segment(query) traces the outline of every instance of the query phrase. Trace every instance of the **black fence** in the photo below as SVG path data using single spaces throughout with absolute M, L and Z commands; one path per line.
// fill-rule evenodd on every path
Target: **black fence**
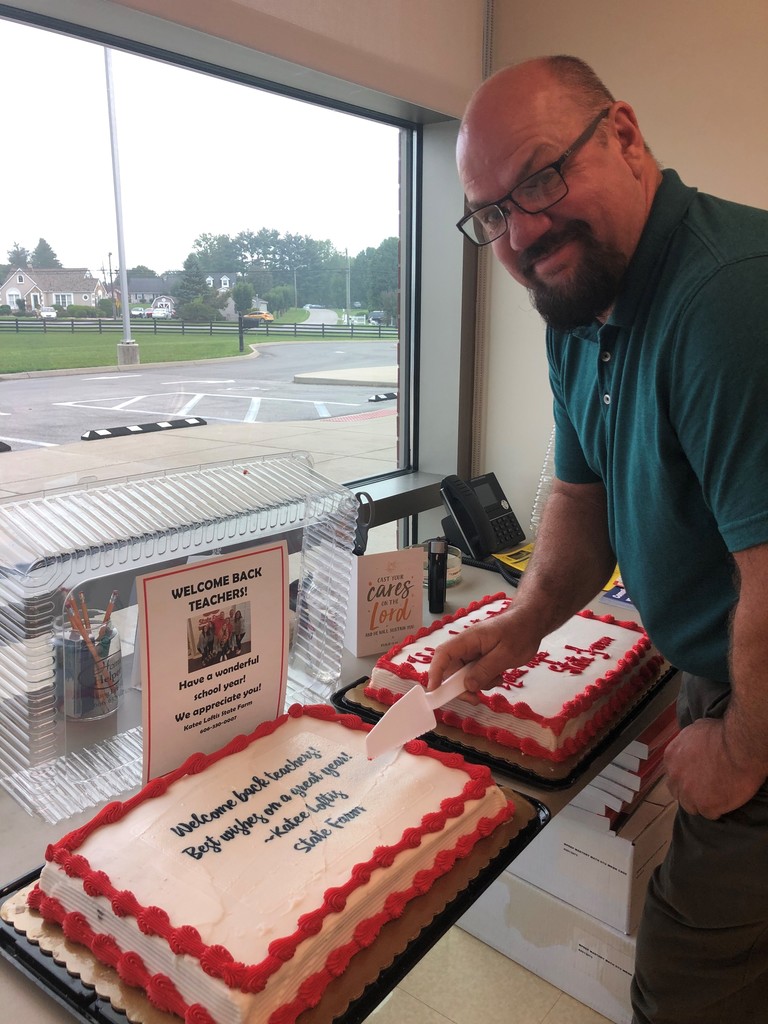
M 249 341 L 267 337 L 282 338 L 323 338 L 396 339 L 398 335 L 397 327 L 386 327 L 373 324 L 282 324 L 266 322 L 248 326 L 244 320 L 244 335 Z M 26 333 L 55 334 L 88 332 L 102 334 L 117 334 L 123 331 L 122 321 L 109 318 L 58 319 L 32 318 L 7 318 L 0 318 L 0 333 Z M 131 336 L 136 337 L 148 334 L 193 336 L 223 334 L 240 335 L 239 322 L 219 321 L 196 323 L 174 319 L 149 319 L 131 318 Z

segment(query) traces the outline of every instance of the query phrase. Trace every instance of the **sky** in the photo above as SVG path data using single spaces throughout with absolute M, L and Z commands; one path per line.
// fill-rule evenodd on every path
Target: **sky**
M 265 228 L 327 240 L 351 256 L 398 233 L 398 129 L 115 50 L 111 54 L 126 267 L 144 265 L 159 273 L 180 267 L 202 233 L 236 235 L 239 231 Z M 88 267 L 95 275 L 119 266 L 104 47 L 0 19 L 0 95 L 4 96 L 4 151 L 0 166 L 0 264 L 15 242 L 32 251 L 42 236 L 51 246 L 64 267 Z

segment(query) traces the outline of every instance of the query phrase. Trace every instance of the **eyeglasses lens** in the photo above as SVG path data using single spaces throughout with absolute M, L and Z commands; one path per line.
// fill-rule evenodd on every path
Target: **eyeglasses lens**
M 509 198 L 519 209 L 528 214 L 536 214 L 552 206 L 563 198 L 569 190 L 561 174 L 553 167 L 548 167 L 524 180 L 510 193 Z M 502 236 L 507 231 L 507 217 L 502 205 L 492 204 L 474 211 L 471 217 L 462 226 L 466 234 L 479 245 L 485 245 Z

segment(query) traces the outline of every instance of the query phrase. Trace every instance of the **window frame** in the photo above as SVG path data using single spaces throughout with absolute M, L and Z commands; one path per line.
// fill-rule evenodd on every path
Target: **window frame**
M 365 485 L 377 504 L 377 522 L 401 521 L 400 543 L 410 542 L 439 525 L 440 479 L 450 472 L 468 476 L 471 459 L 476 261 L 454 230 L 455 215 L 465 204 L 453 163 L 458 119 L 405 100 L 365 87 L 133 9 L 92 0 L 24 0 L 12 7 L 0 2 L 0 17 L 158 60 L 317 105 L 383 122 L 400 128 L 404 177 L 400 236 L 405 258 L 400 261 L 401 323 L 410 344 L 401 346 L 399 395 L 398 470 L 366 480 L 349 481 L 350 486 Z M 417 517 L 428 511 L 426 522 Z

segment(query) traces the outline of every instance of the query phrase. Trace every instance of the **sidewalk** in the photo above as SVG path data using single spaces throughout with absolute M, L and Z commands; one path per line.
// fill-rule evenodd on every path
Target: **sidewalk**
M 384 390 L 396 389 L 398 385 L 398 366 L 388 366 L 386 367 L 370 367 L 320 371 L 304 373 L 295 375 L 293 379 L 295 383 L 322 384 L 347 384 L 361 386 L 368 386 Z

